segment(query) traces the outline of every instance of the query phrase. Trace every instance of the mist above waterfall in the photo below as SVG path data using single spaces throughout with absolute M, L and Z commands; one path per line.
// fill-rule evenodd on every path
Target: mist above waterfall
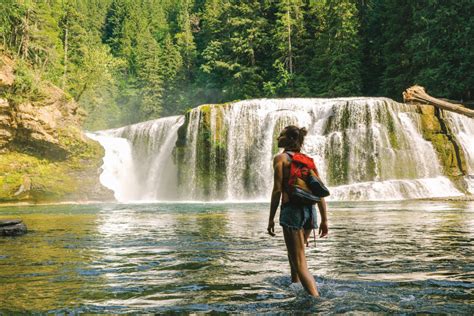
M 331 189 L 333 200 L 383 200 L 455 196 L 463 194 L 443 172 L 443 166 L 432 143 L 423 138 L 421 115 L 417 106 L 398 103 L 386 98 L 340 98 L 336 99 L 268 99 L 250 100 L 218 105 L 203 105 L 191 110 L 184 116 L 174 116 L 100 132 L 93 136 L 104 146 L 106 152 L 101 180 L 103 184 L 113 190 L 118 201 L 215 200 L 268 200 L 273 183 L 272 158 L 278 151 L 276 137 L 283 127 L 292 124 L 309 129 L 302 151 L 314 158 L 320 173 Z M 470 175 L 474 169 L 472 121 L 450 113 L 447 122 L 463 146 Z

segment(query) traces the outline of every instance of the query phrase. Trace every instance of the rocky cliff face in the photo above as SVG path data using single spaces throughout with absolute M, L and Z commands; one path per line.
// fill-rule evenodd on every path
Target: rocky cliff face
M 14 127 L 15 125 L 13 120 L 11 111 L 11 107 L 7 99 L 0 97 L 0 151 L 13 139 Z M 0 60 L 0 95 L 4 95 L 4 91 L 10 89 L 12 86 L 14 81 L 13 68 L 13 61 L 8 58 L 4 57 Z
M 99 182 L 99 171 L 104 152 L 99 144 L 85 137 L 81 130 L 80 125 L 83 115 L 75 102 L 66 96 L 62 90 L 46 82 L 34 96 L 25 97 L 18 94 L 21 79 L 15 75 L 16 68 L 15 61 L 3 55 L 0 59 L 0 202 L 19 201 L 44 202 L 48 201 L 95 200 L 112 199 L 112 192 L 104 188 Z
M 461 191 L 466 192 L 467 188 L 467 185 L 464 180 L 464 176 L 468 173 L 468 168 L 466 162 L 466 154 L 456 138 L 445 117 L 445 112 L 430 105 L 419 104 L 418 106 L 420 110 L 423 135 L 425 139 L 431 142 L 438 155 L 444 174 L 451 179 Z

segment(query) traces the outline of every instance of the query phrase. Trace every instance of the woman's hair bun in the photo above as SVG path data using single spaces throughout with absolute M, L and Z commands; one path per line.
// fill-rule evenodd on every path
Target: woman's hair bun
M 286 127 L 285 126 L 284 132 L 286 136 L 289 140 L 292 143 L 288 144 L 288 147 L 294 149 L 299 150 L 303 144 L 304 138 L 307 134 L 307 129 L 303 127 L 304 128 L 300 128 L 294 125 L 290 125 Z
M 306 136 L 308 132 L 306 128 L 304 127 L 303 127 L 299 129 L 299 134 L 302 136 Z

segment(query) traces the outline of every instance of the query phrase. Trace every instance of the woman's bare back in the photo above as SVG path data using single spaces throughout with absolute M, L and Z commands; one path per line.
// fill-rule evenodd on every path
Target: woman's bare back
M 278 154 L 280 155 L 283 162 L 283 170 L 282 182 L 281 187 L 283 188 L 282 193 L 282 204 L 289 202 L 288 185 L 289 178 L 290 174 L 290 166 L 291 162 L 289 156 L 286 152 L 282 152 L 284 153 Z

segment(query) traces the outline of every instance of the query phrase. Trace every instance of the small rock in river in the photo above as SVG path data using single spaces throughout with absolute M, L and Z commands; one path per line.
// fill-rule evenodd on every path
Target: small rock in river
M 27 232 L 27 228 L 25 224 L 19 219 L 9 219 L 7 220 L 0 220 L 0 236 L 17 236 L 25 234 Z

